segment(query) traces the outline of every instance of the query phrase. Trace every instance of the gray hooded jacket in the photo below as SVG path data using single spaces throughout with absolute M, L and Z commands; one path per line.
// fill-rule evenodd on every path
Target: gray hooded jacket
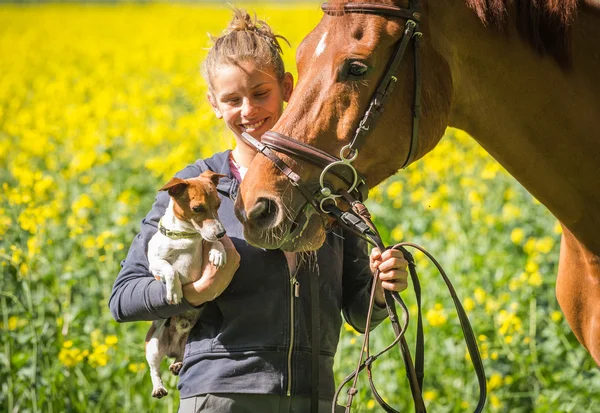
M 300 292 L 296 298 L 284 252 L 253 247 L 244 240 L 242 226 L 233 213 L 239 184 L 229 168 L 229 150 L 190 165 L 176 175 L 182 178 L 195 177 L 207 169 L 224 174 L 217 188 L 222 201 L 219 211 L 219 217 L 241 258 L 240 266 L 227 289 L 217 298 L 202 305 L 200 318 L 190 334 L 186 347 L 179 383 L 180 397 L 184 398 L 210 393 L 240 393 L 309 396 L 311 376 L 310 286 L 309 277 L 319 277 L 321 338 L 320 347 L 320 393 L 322 398 L 332 398 L 334 391 L 333 362 L 339 339 L 342 316 L 358 331 L 364 331 L 372 278 L 365 242 L 337 228 L 327 235 L 326 241 L 310 264 L 301 264 L 296 276 Z M 148 215 L 142 220 L 140 232 L 134 239 L 114 285 L 108 306 L 117 322 L 163 319 L 194 308 L 184 300 L 179 306 L 166 303 L 166 290 L 164 284 L 154 279 L 148 269 L 147 246 L 169 202 L 168 194 L 161 191 Z M 373 326 L 387 317 L 385 309 L 376 306 L 373 313 Z

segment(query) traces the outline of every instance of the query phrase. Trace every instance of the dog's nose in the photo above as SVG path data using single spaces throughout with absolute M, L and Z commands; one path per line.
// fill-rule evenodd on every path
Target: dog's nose
M 221 239 L 222 238 L 226 235 L 226 231 L 224 229 L 223 231 L 218 233 L 219 234 L 216 234 L 217 239 Z

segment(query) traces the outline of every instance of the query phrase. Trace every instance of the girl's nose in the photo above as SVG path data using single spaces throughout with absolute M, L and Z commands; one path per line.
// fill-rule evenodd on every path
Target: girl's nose
M 254 115 L 258 110 L 258 108 L 251 99 L 245 99 L 243 100 L 242 109 L 242 116 L 246 117 L 250 117 Z

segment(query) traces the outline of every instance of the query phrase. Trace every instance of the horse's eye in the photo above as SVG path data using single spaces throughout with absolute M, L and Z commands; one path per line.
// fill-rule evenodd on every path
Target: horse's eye
M 368 66 L 361 62 L 355 61 L 350 64 L 348 70 L 348 76 L 351 77 L 357 78 L 364 77 L 368 71 Z
M 196 213 L 204 213 L 205 211 L 205 207 L 201 205 L 200 205 L 192 208 L 192 211 Z

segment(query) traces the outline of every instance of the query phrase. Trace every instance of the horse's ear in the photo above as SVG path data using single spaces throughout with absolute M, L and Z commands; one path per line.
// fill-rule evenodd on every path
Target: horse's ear
M 226 177 L 226 175 L 213 172 L 213 171 L 208 170 L 204 172 L 200 175 L 211 180 L 214 185 L 217 186 L 220 178 L 225 177 Z
M 189 185 L 188 182 L 183 179 L 176 177 L 174 177 L 166 184 L 159 190 L 162 191 L 168 191 L 169 195 L 173 197 L 177 197 L 181 195 L 187 187 Z
M 283 90 L 283 101 L 288 102 L 292 94 L 294 86 L 294 79 L 292 74 L 288 72 L 287 71 L 284 75 L 282 82 Z
M 218 106 L 215 98 L 213 93 L 209 91 L 206 96 L 214 111 L 216 116 L 218 119 L 222 119 L 223 115 Z

